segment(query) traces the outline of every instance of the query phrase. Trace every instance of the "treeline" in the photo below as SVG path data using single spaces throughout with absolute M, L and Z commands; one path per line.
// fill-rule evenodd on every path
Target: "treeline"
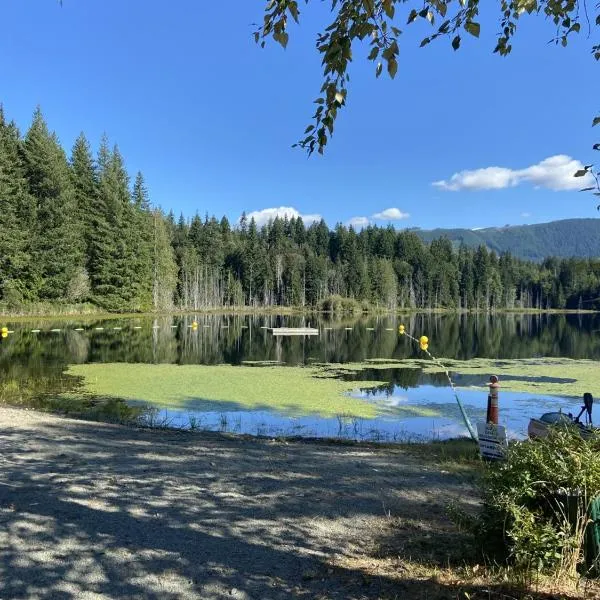
M 454 249 L 449 239 L 441 238 L 425 245 L 414 232 L 371 226 L 358 232 L 339 224 L 331 232 L 323 220 L 306 227 L 301 218 L 276 218 L 260 228 L 245 216 L 233 227 L 225 217 L 174 218 L 151 206 L 141 172 L 131 181 L 118 148 L 104 138 L 95 156 L 83 133 L 76 141 L 69 158 L 37 109 L 30 128 L 23 137 L 14 123 L 8 122 L 0 109 L 0 304 L 15 309 L 35 302 L 90 303 L 110 311 L 138 311 L 252 306 L 257 307 L 290 306 L 317 307 L 335 311 L 368 308 L 448 308 L 470 310 L 573 308 L 600 309 L 600 260 L 548 259 L 539 264 L 517 260 L 508 253 L 498 256 L 484 247 Z
M 132 186 L 117 146 L 111 148 L 104 138 L 95 158 L 84 135 L 78 136 L 69 160 L 55 134 L 51 132 L 38 108 L 26 134 L 22 137 L 16 125 L 6 121 L 3 111 L 0 112 L 0 299 L 7 307 L 18 307 L 38 301 L 81 303 L 91 302 L 105 309 L 141 311 L 172 308 L 177 272 L 168 223 L 160 211 L 151 208 L 142 174 L 138 173 Z

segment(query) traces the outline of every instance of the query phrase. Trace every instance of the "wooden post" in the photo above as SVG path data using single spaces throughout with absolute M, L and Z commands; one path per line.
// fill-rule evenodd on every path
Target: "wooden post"
M 487 408 L 487 415 L 486 422 L 498 425 L 498 420 L 499 416 L 498 409 L 498 397 L 500 385 L 498 381 L 498 377 L 493 374 L 490 378 L 488 399 Z

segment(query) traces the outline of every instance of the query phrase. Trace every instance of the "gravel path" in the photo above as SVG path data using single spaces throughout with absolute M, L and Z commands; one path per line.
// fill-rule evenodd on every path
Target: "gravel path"
M 346 567 L 355 557 L 368 556 L 392 521 L 413 524 L 406 538 L 407 550 L 447 524 L 444 509 L 449 499 L 468 499 L 472 488 L 455 476 L 423 464 L 396 449 L 229 438 L 215 434 L 138 430 L 112 425 L 73 420 L 31 411 L 0 408 L 0 599 L 7 600 L 52 598 L 56 600 L 129 599 L 172 600 L 193 599 L 378 598 L 395 583 L 367 577 L 357 568 Z

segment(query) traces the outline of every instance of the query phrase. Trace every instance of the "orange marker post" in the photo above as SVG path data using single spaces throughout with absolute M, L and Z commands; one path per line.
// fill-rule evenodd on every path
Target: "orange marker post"
M 492 375 L 488 384 L 489 390 L 487 408 L 487 417 L 486 419 L 487 423 L 491 423 L 498 425 L 499 416 L 498 407 L 498 398 L 500 385 L 497 376 Z

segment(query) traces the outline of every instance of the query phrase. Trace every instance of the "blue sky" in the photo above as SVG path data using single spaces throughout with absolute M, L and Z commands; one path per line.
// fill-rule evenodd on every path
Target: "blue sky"
M 369 49 L 356 46 L 349 97 L 325 156 L 310 157 L 291 147 L 309 123 L 320 84 L 320 60 L 314 49 L 315 34 L 326 25 L 328 2 L 313 1 L 303 9 L 301 26 L 292 26 L 287 51 L 272 43 L 262 50 L 254 44 L 252 23 L 262 19 L 263 1 L 239 0 L 228 3 L 187 0 L 64 0 L 62 9 L 55 0 L 4 1 L 0 7 L 3 29 L 0 39 L 0 103 L 25 131 L 37 103 L 67 150 L 82 129 L 96 148 L 103 131 L 119 145 L 131 174 L 143 170 L 154 203 L 178 214 L 225 214 L 234 221 L 244 211 L 264 217 L 268 208 L 291 207 L 304 215 L 322 215 L 332 227 L 337 222 L 392 222 L 400 227 L 475 227 L 538 222 L 571 217 L 596 217 L 595 202 L 592 196 L 568 190 L 573 161 L 593 162 L 592 144 L 600 140 L 590 121 L 600 110 L 600 67 L 589 54 L 591 43 L 583 33 L 566 48 L 547 45 L 554 30 L 540 18 L 525 18 L 512 55 L 504 59 L 492 54 L 497 23 L 491 14 L 482 15 L 482 39 L 465 39 L 460 52 L 453 52 L 444 39 L 419 50 L 419 41 L 427 31 L 425 23 L 404 28 L 397 79 L 374 79 L 374 65 L 364 60 Z

